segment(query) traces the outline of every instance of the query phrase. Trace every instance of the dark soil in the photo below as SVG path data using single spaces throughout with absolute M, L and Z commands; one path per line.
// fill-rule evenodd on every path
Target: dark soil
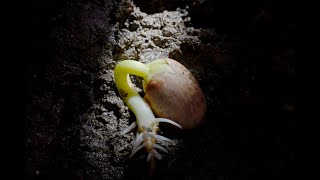
M 148 179 L 146 158 L 143 150 L 129 160 L 133 134 L 120 135 L 120 132 L 134 121 L 135 117 L 123 103 L 115 87 L 113 79 L 113 70 L 118 60 L 131 59 L 146 63 L 159 58 L 170 57 L 184 64 L 196 77 L 206 97 L 208 109 L 204 119 L 204 125 L 195 129 L 173 133 L 169 127 L 160 127 L 167 136 L 175 140 L 175 144 L 167 145 L 168 154 L 162 154 L 164 159 L 157 162 L 156 171 L 152 179 L 179 179 L 258 180 L 293 179 L 293 163 L 295 159 L 295 118 L 296 101 L 294 85 L 295 81 L 295 52 L 293 48 L 295 27 L 294 6 L 288 1 L 258 1 L 254 3 L 231 0 L 218 1 L 200 0 L 158 0 L 150 1 L 136 0 L 132 1 L 124 0 L 69 0 L 65 1 L 32 1 L 29 5 L 30 12 L 29 16 L 30 36 L 28 50 L 27 98 L 25 122 L 25 151 L 24 175 L 25 179 Z

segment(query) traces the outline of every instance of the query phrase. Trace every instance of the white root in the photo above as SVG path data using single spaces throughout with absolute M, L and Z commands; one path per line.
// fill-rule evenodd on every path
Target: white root
M 170 139 L 160 135 L 158 135 L 154 133 L 149 133 L 145 136 L 150 137 L 155 139 L 159 142 L 165 144 L 165 141 L 172 143 L 174 143 L 174 141 Z
M 147 162 L 151 161 L 150 160 L 153 156 L 152 157 L 153 153 L 151 152 L 148 153 Z
M 142 132 L 136 136 L 136 138 L 133 143 L 133 146 L 131 154 L 129 158 L 130 158 L 141 149 L 147 145 L 147 142 L 143 142 L 144 139 L 147 138 L 152 138 L 160 142 L 160 143 L 171 142 L 171 143 L 175 142 L 170 139 L 163 136 L 148 132 Z M 148 153 L 147 161 L 149 162 L 149 160 L 153 157 L 155 157 L 160 160 L 162 159 L 162 156 L 155 150 L 158 149 L 159 149 L 167 153 L 169 152 L 163 147 L 157 144 L 154 144 L 152 145 L 154 149 Z
M 162 158 L 162 157 L 154 148 L 151 152 L 153 156 L 154 157 L 155 157 L 159 160 L 163 159 Z
M 147 131 L 145 132 L 137 133 L 135 140 L 133 142 L 133 146 L 131 154 L 129 158 L 130 158 L 135 154 L 141 149 L 146 146 L 148 142 L 142 142 L 146 139 L 149 138 L 154 139 L 159 142 L 163 144 L 166 142 L 174 143 L 174 141 L 170 139 L 160 135 L 155 134 L 157 133 Z M 148 153 L 147 159 L 148 163 L 152 157 L 154 157 L 161 161 L 162 157 L 159 153 L 158 153 L 156 149 L 159 149 L 167 153 L 169 152 L 163 147 L 159 145 L 154 143 L 155 144 L 152 144 L 153 149 Z M 164 122 L 169 123 L 176 126 L 180 128 L 182 128 L 180 125 L 173 121 L 165 118 L 156 118 L 155 121 L 158 122 Z M 120 134 L 125 134 L 133 130 L 137 125 L 136 121 L 135 123 L 134 121 L 130 126 L 123 130 L 124 131 Z
M 131 154 L 129 158 L 130 158 L 138 151 L 142 148 L 146 146 L 146 142 L 145 142 L 139 146 L 135 149 L 133 149 Z
M 133 149 L 136 149 L 143 141 L 143 133 L 140 133 L 136 138 L 133 144 Z
M 177 123 L 169 119 L 165 118 L 156 118 L 156 121 L 159 122 L 164 122 L 169 123 L 180 128 L 181 129 L 183 128 Z
M 163 159 L 162 158 L 162 156 L 154 149 L 148 153 L 147 162 L 149 162 L 152 157 L 154 157 L 158 159 L 159 160 Z
M 166 141 L 172 143 L 174 143 L 174 141 L 170 139 L 160 135 L 154 134 L 154 138 L 160 142 L 163 143 Z
M 138 124 L 134 121 L 130 126 L 124 129 L 121 133 L 121 135 L 122 135 L 126 134 L 134 129 L 137 125 Z
M 157 144 L 153 144 L 153 147 L 161 150 L 167 153 L 169 152 L 164 148 L 161 146 Z

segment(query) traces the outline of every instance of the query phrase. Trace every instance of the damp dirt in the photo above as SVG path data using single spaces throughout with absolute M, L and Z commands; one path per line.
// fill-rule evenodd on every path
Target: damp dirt
M 294 51 L 290 43 L 291 33 L 294 26 L 291 17 L 283 16 L 278 10 L 268 6 L 259 9 L 253 5 L 249 17 L 241 15 L 243 26 L 235 28 L 236 33 L 231 33 L 229 28 L 234 26 L 225 25 L 221 20 L 214 24 L 209 19 L 221 8 L 230 9 L 228 5 L 204 0 L 184 1 L 128 1 L 71 0 L 59 3 L 58 11 L 51 14 L 50 18 L 44 19 L 50 22 L 46 36 L 50 45 L 43 47 L 35 46 L 35 49 L 50 49 L 33 56 L 36 60 L 31 61 L 26 122 L 26 136 L 25 175 L 26 179 L 100 179 L 108 180 L 125 179 L 149 179 L 147 171 L 146 153 L 142 150 L 130 159 L 134 133 L 121 135 L 122 131 L 136 120 L 134 115 L 122 101 L 116 89 L 113 77 L 113 70 L 119 61 L 129 59 L 147 63 L 156 59 L 169 57 L 178 61 L 190 70 L 197 80 L 206 98 L 208 109 L 204 118 L 204 125 L 195 129 L 175 133 L 163 125 L 161 133 L 174 140 L 174 144 L 163 144 L 169 153 L 160 152 L 164 159 L 157 162 L 156 169 L 153 179 L 270 179 L 289 179 L 293 154 L 292 150 L 293 144 L 294 124 L 293 115 L 295 104 L 292 86 L 294 70 Z M 273 16 L 282 18 L 283 25 L 274 33 L 279 22 Z M 134 79 L 139 90 L 139 78 Z M 236 23 L 232 17 L 230 23 Z M 285 38 L 278 34 L 285 33 Z M 230 15 L 225 18 L 230 21 Z

